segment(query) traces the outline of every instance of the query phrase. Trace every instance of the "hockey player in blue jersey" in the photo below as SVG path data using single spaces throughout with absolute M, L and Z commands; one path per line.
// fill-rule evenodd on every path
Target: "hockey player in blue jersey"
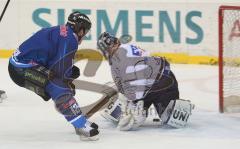
M 67 121 L 73 125 L 78 135 L 84 139 L 97 140 L 99 132 L 97 124 L 91 122 L 87 120 L 86 116 L 83 115 L 79 106 L 74 96 L 75 94 L 75 88 L 72 82 L 75 79 L 79 77 L 80 73 L 79 68 L 73 65 L 73 60 L 79 44 L 81 44 L 83 37 L 87 34 L 91 27 L 91 22 L 87 16 L 79 12 L 74 12 L 69 15 L 67 23 L 63 25 L 46 28 L 41 29 L 28 39 L 22 43 L 9 60 L 9 73 L 12 80 L 18 85 L 33 91 L 47 101 L 52 98 L 58 111 L 63 114 Z

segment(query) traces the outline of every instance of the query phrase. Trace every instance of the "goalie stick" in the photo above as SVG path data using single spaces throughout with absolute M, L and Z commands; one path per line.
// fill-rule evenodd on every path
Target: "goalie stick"
M 96 102 L 92 104 L 81 108 L 82 112 L 89 118 L 90 117 L 97 112 L 105 108 L 111 103 L 116 101 L 118 96 L 117 97 L 117 93 L 114 91 L 110 89 L 110 91 L 106 93 L 107 92 L 103 93 L 106 94 L 100 99 Z
M 0 23 L 4 15 L 9 4 L 10 0 L 8 0 L 7 3 L 6 3 L 4 8 L 1 14 L 0 19 Z
M 116 101 L 118 96 L 118 92 L 117 91 L 114 87 L 109 85 L 110 84 L 103 85 L 95 83 L 85 81 L 81 80 L 77 80 L 73 83 L 76 84 L 76 88 L 79 89 L 84 90 L 91 91 L 103 94 L 103 95 L 100 99 L 93 103 L 89 105 L 82 107 L 81 106 L 81 110 L 85 115 L 85 116 L 89 118 L 90 117 L 97 112 L 105 108 L 111 103 Z

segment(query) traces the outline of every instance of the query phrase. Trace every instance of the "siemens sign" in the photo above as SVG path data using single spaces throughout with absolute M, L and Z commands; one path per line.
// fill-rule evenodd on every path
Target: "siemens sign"
M 94 10 L 96 13 L 96 20 L 92 20 L 92 22 L 96 23 L 96 37 L 105 30 L 115 35 L 117 33 L 121 31 L 121 34 L 129 34 L 130 27 L 130 22 L 128 21 L 134 22 L 134 27 L 130 30 L 134 29 L 135 41 L 138 42 L 153 42 L 157 41 L 163 44 L 166 40 L 167 33 L 173 44 L 174 43 L 185 43 L 195 45 L 201 43 L 204 37 L 204 32 L 200 24 L 197 24 L 198 20 L 202 18 L 202 13 L 199 11 L 194 11 L 194 10 L 183 13 L 180 11 L 175 11 L 170 15 L 168 11 L 158 11 L 158 12 L 151 10 L 134 10 L 134 17 L 129 17 L 130 10 L 120 10 L 115 14 L 110 13 L 106 10 Z M 39 8 L 33 11 L 32 18 L 34 23 L 40 27 L 49 27 L 53 25 L 58 25 L 63 24 L 66 22 L 65 18 L 69 15 L 65 13 L 65 9 L 57 9 L 57 11 L 54 11 L 54 16 L 57 12 L 57 20 L 56 24 L 51 24 L 49 20 L 43 18 L 42 15 L 53 15 L 52 9 L 46 8 Z M 73 9 L 73 11 L 78 10 L 87 15 L 92 15 L 93 10 L 89 9 Z M 93 38 L 89 35 L 85 40 L 90 40 Z M 114 14 L 114 21 L 110 21 Z M 186 32 L 191 32 L 191 34 L 184 34 Z M 152 27 L 155 22 L 157 26 Z M 154 22 L 148 21 L 152 19 Z M 183 28 L 185 28 L 184 33 L 183 32 Z M 183 40 L 182 36 L 184 36 L 184 42 Z M 150 33 L 145 33 L 147 31 Z

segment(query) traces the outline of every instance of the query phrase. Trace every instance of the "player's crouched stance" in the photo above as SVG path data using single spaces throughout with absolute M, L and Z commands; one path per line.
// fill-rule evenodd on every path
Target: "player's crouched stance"
M 68 17 L 68 21 L 66 25 L 57 26 L 43 29 L 39 31 L 20 45 L 19 48 L 10 59 L 8 68 L 10 76 L 15 83 L 20 86 L 31 90 L 40 96 L 47 102 L 51 97 L 54 102 L 57 110 L 65 117 L 67 121 L 73 125 L 78 135 L 85 140 L 97 140 L 99 132 L 97 124 L 88 121 L 85 115 L 82 114 L 80 107 L 74 97 L 75 93 L 75 87 L 72 81 L 80 76 L 80 72 L 79 68 L 73 65 L 74 56 L 83 38 L 91 28 L 91 22 L 87 16 L 79 12 L 74 12 Z
M 131 130 L 135 130 L 144 123 L 149 113 L 148 112 L 149 107 L 153 104 L 158 114 L 163 125 L 168 125 L 177 128 L 185 127 L 191 114 L 194 105 L 188 100 L 179 99 L 178 83 L 173 73 L 170 69 L 170 65 L 167 60 L 161 57 L 152 57 L 144 50 L 131 44 L 121 44 L 118 38 L 111 36 L 109 33 L 105 32 L 100 35 L 98 42 L 98 47 L 109 62 L 111 67 L 112 77 L 119 92 L 119 98 L 116 102 L 109 105 L 107 109 L 105 109 L 102 115 L 107 119 L 117 123 L 119 129 L 124 131 Z

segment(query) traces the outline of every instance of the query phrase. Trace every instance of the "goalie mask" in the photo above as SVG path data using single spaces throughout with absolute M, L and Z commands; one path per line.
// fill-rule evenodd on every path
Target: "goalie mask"
M 97 43 L 98 49 L 100 49 L 106 59 L 109 59 L 111 51 L 114 46 L 114 45 L 118 43 L 118 38 L 115 37 L 111 35 L 107 32 L 105 32 L 101 34 L 98 39 Z

